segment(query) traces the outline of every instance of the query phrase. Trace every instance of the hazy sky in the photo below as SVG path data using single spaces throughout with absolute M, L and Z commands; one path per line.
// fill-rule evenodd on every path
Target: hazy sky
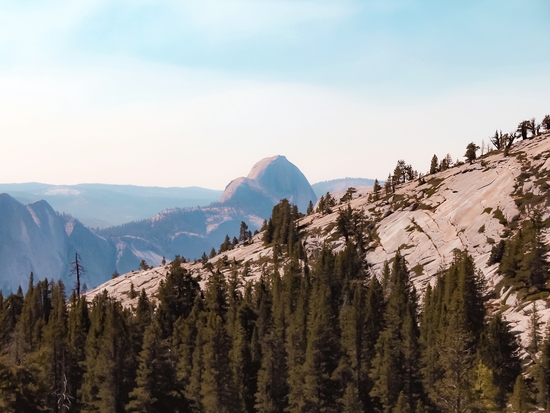
M 91 182 L 164 186 L 199 186 L 221 189 L 233 178 L 247 174 L 255 162 L 264 157 L 283 154 L 303 171 L 311 183 L 348 176 L 385 179 L 400 158 L 420 171 L 427 171 L 432 154 L 462 158 L 468 141 L 480 143 L 497 129 L 513 130 L 522 119 L 550 114 L 550 2 L 546 0 L 379 1 L 223 0 L 169 1 L 155 0 L 1 0 L 0 11 L 0 183 L 36 181 L 59 184 Z

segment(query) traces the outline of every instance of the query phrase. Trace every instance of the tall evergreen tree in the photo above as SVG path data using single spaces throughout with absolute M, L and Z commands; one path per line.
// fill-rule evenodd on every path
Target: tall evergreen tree
M 335 302 L 339 301 L 334 285 L 333 275 L 334 271 L 334 258 L 329 248 L 324 248 L 314 268 L 313 276 L 314 284 L 310 302 L 308 320 L 307 345 L 303 369 L 304 383 L 304 405 L 305 411 L 314 412 L 337 411 L 338 405 L 338 399 L 342 396 L 338 381 L 332 376 L 338 366 L 338 362 L 340 350 L 338 341 L 339 333 L 337 314 L 334 310 Z
M 420 366 L 420 356 L 418 342 L 419 335 L 416 311 L 416 301 L 414 289 L 410 286 L 409 273 L 404 257 L 398 251 L 395 256 L 392 267 L 387 307 L 384 317 L 385 326 L 376 343 L 376 353 L 371 374 L 374 384 L 370 393 L 381 405 L 384 411 L 390 411 L 396 406 L 399 396 L 403 392 L 406 401 L 411 411 L 423 395 L 421 379 L 419 372 Z
M 182 390 L 178 385 L 174 363 L 167 340 L 162 338 L 162 331 L 156 319 L 146 329 L 143 341 L 143 349 L 138 357 L 139 365 L 136 380 L 136 386 L 129 395 L 130 400 L 127 406 L 127 412 L 164 413 L 189 412 L 189 407 Z
M 498 391 L 496 399 L 497 404 L 502 410 L 505 406 L 507 395 L 513 391 L 513 387 L 517 376 L 521 373 L 521 361 L 519 355 L 519 346 L 514 335 L 511 331 L 507 323 L 503 320 L 501 315 L 498 314 L 492 317 L 484 334 L 481 336 L 478 353 L 483 364 L 486 368 L 491 369 L 493 384 L 497 386 Z

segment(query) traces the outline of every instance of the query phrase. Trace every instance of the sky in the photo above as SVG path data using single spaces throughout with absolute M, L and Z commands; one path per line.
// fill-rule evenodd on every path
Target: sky
M 345 177 L 386 178 L 400 158 L 425 173 L 433 155 L 463 159 L 466 145 L 473 141 L 479 145 L 497 130 L 514 131 L 520 121 L 534 117 L 539 121 L 550 112 L 550 2 L 546 0 L 465 0 L 461 1 L 423 0 L 178 0 L 1 0 L 0 11 L 0 183 L 42 182 L 53 184 L 100 183 L 158 186 L 198 186 L 221 190 L 234 178 L 247 175 L 254 163 L 267 156 L 284 155 L 302 171 L 311 183 Z

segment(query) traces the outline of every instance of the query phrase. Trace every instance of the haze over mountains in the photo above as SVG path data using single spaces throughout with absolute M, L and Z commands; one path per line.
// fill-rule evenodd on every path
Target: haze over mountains
M 68 286 L 75 282 L 69 278 L 70 265 L 76 251 L 80 254 L 87 273 L 83 281 L 92 287 L 109 279 L 114 272 L 124 273 L 137 269 L 141 259 L 156 267 L 165 258 L 169 260 L 178 254 L 192 259 L 219 247 L 226 235 L 237 236 L 242 221 L 246 222 L 250 231 L 258 230 L 265 219 L 269 218 L 272 208 L 283 198 L 287 198 L 304 212 L 309 202 L 315 203 L 317 198 L 310 184 L 300 170 L 283 156 L 276 156 L 258 161 L 247 177 L 234 179 L 223 192 L 197 188 L 145 188 L 126 186 L 94 185 L 56 186 L 41 184 L 1 185 L 0 190 L 10 189 L 14 195 L 0 194 L 1 225 L 0 230 L 0 264 L 4 270 L 0 276 L 0 290 L 13 291 L 20 285 L 25 287 L 31 270 L 39 278 L 62 279 Z M 67 210 L 89 215 L 89 222 L 98 221 L 98 216 L 111 220 L 123 220 L 127 201 L 129 211 L 137 216 L 158 206 L 174 202 L 206 202 L 216 195 L 220 202 L 210 202 L 210 206 L 185 208 L 157 209 L 153 217 L 93 231 L 71 216 L 56 213 L 50 204 L 43 200 L 24 205 L 19 200 L 30 199 L 43 195 Z M 98 207 L 100 213 L 94 212 L 94 206 Z
M 165 209 L 178 207 L 183 208 L 207 205 L 218 200 L 223 191 L 197 187 L 175 188 L 148 187 L 125 185 L 91 184 L 65 185 L 53 185 L 38 183 L 24 183 L 20 184 L 0 184 L 0 192 L 8 193 L 24 205 L 41 200 L 47 201 L 55 211 L 67 213 L 75 217 L 85 225 L 94 228 L 102 228 L 148 218 Z

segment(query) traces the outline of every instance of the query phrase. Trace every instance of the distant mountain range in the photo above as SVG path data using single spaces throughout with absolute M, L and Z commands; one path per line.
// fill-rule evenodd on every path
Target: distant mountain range
M 150 265 L 158 266 L 164 257 L 169 260 L 177 254 L 192 259 L 219 247 L 226 235 L 238 235 L 241 221 L 247 222 L 250 232 L 260 228 L 264 220 L 270 217 L 273 206 L 286 197 L 304 213 L 310 200 L 315 203 L 317 198 L 310 184 L 300 170 L 282 155 L 260 160 L 252 169 L 248 176 L 232 180 L 223 193 L 199 188 L 144 188 L 127 186 L 93 185 L 58 186 L 38 184 L 0 185 L 0 191 L 11 190 L 11 195 L 0 193 L 0 288 L 6 291 L 14 291 L 18 285 L 26 286 L 30 272 L 34 272 L 36 279 L 62 279 L 69 286 L 73 281 L 69 277 L 69 268 L 76 252 L 81 255 L 86 274 L 84 281 L 90 288 L 109 279 L 114 272 L 126 273 L 136 269 L 143 258 Z M 24 205 L 20 199 L 33 199 L 41 193 L 64 211 L 80 215 L 88 211 L 88 216 L 97 221 L 98 211 L 94 212 L 93 205 L 97 206 L 105 220 L 120 220 L 130 212 L 136 215 L 163 203 L 181 201 L 188 195 L 187 202 L 205 202 L 217 192 L 219 201 L 204 207 L 170 208 L 151 217 L 93 231 L 71 216 L 57 213 L 45 199 Z M 129 204 L 125 209 L 123 199 Z
M 79 253 L 86 268 L 85 282 L 92 286 L 108 280 L 116 269 L 116 250 L 111 243 L 82 225 L 78 220 L 56 213 L 46 201 L 38 201 L 25 206 L 8 194 L 0 193 L 0 289 L 5 292 L 15 291 L 19 285 L 26 288 L 31 270 L 40 279 L 62 279 L 66 286 L 72 286 L 76 280 L 69 278 L 71 262 L 75 260 L 75 252 Z
M 38 183 L 24 183 L 20 184 L 0 184 L 0 192 L 8 193 L 23 204 L 27 204 L 42 200 L 46 201 L 57 211 L 67 213 L 79 219 L 84 225 L 94 228 L 102 228 L 148 218 L 166 209 L 179 207 L 180 208 L 202 206 L 218 201 L 223 191 L 207 189 L 198 187 L 172 188 L 134 186 L 130 185 L 89 184 L 67 185 L 53 185 Z
M 0 193 L 5 192 L 24 205 L 44 200 L 56 211 L 68 214 L 76 218 L 83 224 L 91 228 L 104 228 L 147 219 L 167 209 L 206 206 L 219 201 L 223 193 L 228 203 L 236 206 L 235 201 L 246 202 L 248 210 L 253 207 L 243 192 L 250 191 L 255 192 L 254 200 L 256 209 L 264 210 L 260 215 L 265 215 L 265 208 L 272 208 L 273 197 L 278 198 L 282 193 L 286 194 L 284 186 L 290 184 L 281 182 L 282 188 L 276 188 L 264 180 L 268 177 L 246 177 L 238 178 L 230 183 L 225 191 L 208 189 L 199 187 L 173 187 L 169 188 L 126 185 L 96 184 L 58 185 L 39 183 L 0 184 Z M 344 178 L 320 182 L 311 185 L 316 197 L 320 197 L 327 192 L 339 192 L 351 187 L 359 188 L 373 185 L 374 180 L 361 178 Z M 277 193 L 258 197 L 258 188 L 262 185 L 270 186 Z M 294 194 L 292 202 L 298 204 L 303 211 L 308 207 Z M 242 196 L 227 200 L 237 187 Z M 280 159 L 272 167 L 285 163 Z M 305 178 L 302 174 L 302 186 Z M 261 170 L 258 165 L 257 171 Z

